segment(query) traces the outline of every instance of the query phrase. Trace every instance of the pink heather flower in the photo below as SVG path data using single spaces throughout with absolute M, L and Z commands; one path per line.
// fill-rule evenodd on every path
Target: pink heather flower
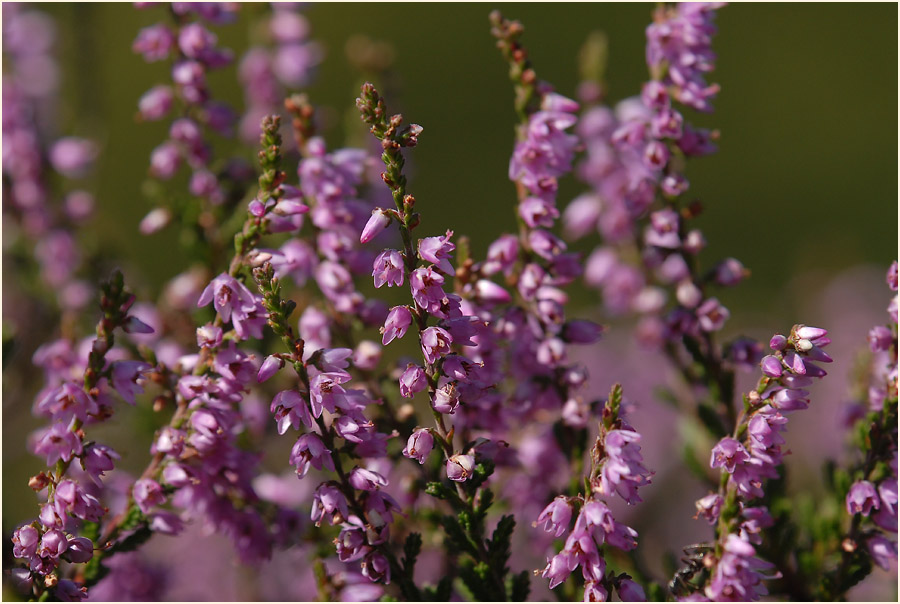
M 203 307 L 212 302 L 216 311 L 224 321 L 231 321 L 233 312 L 242 317 L 246 317 L 248 313 L 257 311 L 257 301 L 255 296 L 239 281 L 226 273 L 222 273 L 211 281 L 203 291 L 197 302 L 197 307 Z
M 152 369 L 151 365 L 147 363 L 139 361 L 118 361 L 112 364 L 112 373 L 111 382 L 113 387 L 127 403 L 135 405 L 135 395 L 143 393 L 144 374 L 148 372 Z
M 893 291 L 898 291 L 898 262 L 894 261 L 889 268 L 886 277 L 886 281 L 889 287 Z
M 37 553 L 40 557 L 56 559 L 66 551 L 68 547 L 68 541 L 64 533 L 57 529 L 52 529 L 45 532 L 42 537 L 40 542 L 40 546 Z
M 649 245 L 663 248 L 676 249 L 681 246 L 681 241 L 678 234 L 679 224 L 679 217 L 675 211 L 667 208 L 655 212 L 650 216 L 651 222 L 645 233 L 645 242 Z
M 448 479 L 458 482 L 463 482 L 469 479 L 474 471 L 475 461 L 473 456 L 469 455 L 456 454 L 450 457 L 446 463 L 446 468 Z
M 35 454 L 46 457 L 46 465 L 52 467 L 58 460 L 69 461 L 76 455 L 80 455 L 82 451 L 82 443 L 78 436 L 68 428 L 66 424 L 57 422 L 39 435 L 34 445 Z
M 650 482 L 651 472 L 643 466 L 643 460 L 639 443 L 642 437 L 636 431 L 628 429 L 616 429 L 608 432 L 605 438 L 604 445 L 607 457 L 603 463 L 600 486 L 604 494 L 616 493 L 628 503 L 632 505 L 641 501 L 637 493 L 638 488 Z
M 594 193 L 586 193 L 577 197 L 568 204 L 563 213 L 564 232 L 570 240 L 577 240 L 587 235 L 594 230 L 603 210 L 603 205 L 599 196 Z
M 449 261 L 449 255 L 455 249 L 455 245 L 449 241 L 453 233 L 449 229 L 443 237 L 429 237 L 424 239 L 420 239 L 418 243 L 418 254 L 424 261 L 433 263 L 437 269 L 446 274 L 453 275 L 455 272 Z
M 99 152 L 97 145 L 92 141 L 85 139 L 73 137 L 68 137 L 57 140 L 49 151 L 49 159 L 55 170 L 68 178 L 80 178 L 88 172 Z
M 278 356 L 270 355 L 265 359 L 260 368 L 257 377 L 257 382 L 261 383 L 266 381 L 276 374 L 280 369 L 284 367 L 284 360 Z
M 344 406 L 346 391 L 339 385 L 350 380 L 350 375 L 345 372 L 331 372 L 316 375 L 310 382 L 311 407 L 314 417 L 320 417 L 324 408 L 330 413 L 334 413 L 336 406 Z
M 896 533 L 897 528 L 898 483 L 896 478 L 886 478 L 878 486 L 878 493 L 881 504 L 877 514 L 873 518 L 876 524 L 885 530 Z
M 335 471 L 333 460 L 331 456 L 332 451 L 326 448 L 319 436 L 313 433 L 308 433 L 301 436 L 295 443 L 292 448 L 289 461 L 296 469 L 297 476 L 301 478 L 307 474 L 310 464 L 318 470 L 327 469 L 331 471 Z
M 748 461 L 750 457 L 745 448 L 737 441 L 729 437 L 724 437 L 713 449 L 710 464 L 710 468 L 715 468 L 724 467 L 728 473 L 734 473 L 735 467 Z
M 892 563 L 896 561 L 898 556 L 897 543 L 889 540 L 879 533 L 866 540 L 866 546 L 874 562 L 880 567 L 886 571 L 890 571 Z
M 150 154 L 150 173 L 157 178 L 164 180 L 168 180 L 175 175 L 181 162 L 181 155 L 176 144 L 169 142 L 165 142 L 155 148 Z
M 13 555 L 17 558 L 24 558 L 29 559 L 35 556 L 40 538 L 38 531 L 31 525 L 20 526 L 15 532 L 12 539 L 13 543 Z
M 355 489 L 369 491 L 374 491 L 380 488 L 388 485 L 388 480 L 383 476 L 377 472 L 365 468 L 357 467 L 350 472 L 348 481 Z
M 412 323 L 412 315 L 408 306 L 394 306 L 390 311 L 384 325 L 380 330 L 383 335 L 382 344 L 386 345 L 396 338 L 402 338 Z
M 390 214 L 381 208 L 375 208 L 372 212 L 371 216 L 361 233 L 359 241 L 364 244 L 372 240 L 390 224 L 391 218 Z
M 140 30 L 132 46 L 133 51 L 142 55 L 147 62 L 152 62 L 166 59 L 175 46 L 175 37 L 169 28 L 161 24 L 157 24 Z
M 298 429 L 301 422 L 308 428 L 312 427 L 313 421 L 307 401 L 295 390 L 288 390 L 277 393 L 271 403 L 270 410 L 276 418 L 278 434 L 284 434 L 289 426 Z
M 781 360 L 774 356 L 768 355 L 762 359 L 760 364 L 762 369 L 763 374 L 769 377 L 776 378 L 781 377 L 783 370 Z
M 412 295 L 417 305 L 432 314 L 440 315 L 444 314 L 441 310 L 441 305 L 447 296 L 442 287 L 445 278 L 439 273 L 434 271 L 433 267 L 423 267 L 415 270 L 410 276 L 410 284 Z
M 712 332 L 720 330 L 724 325 L 730 315 L 729 311 L 723 306 L 719 302 L 716 298 L 709 298 L 698 307 L 696 312 L 700 328 L 704 331 Z
M 134 316 L 129 316 L 123 326 L 123 330 L 127 333 L 132 334 L 139 334 L 143 335 L 148 334 L 152 334 L 156 331 L 153 328 Z
M 860 513 L 864 516 L 868 516 L 873 509 L 879 510 L 881 503 L 874 485 L 870 481 L 861 480 L 854 483 L 851 487 L 846 497 L 846 507 L 848 512 L 851 516 Z
M 370 551 L 368 545 L 365 526 L 356 516 L 351 516 L 343 526 L 341 531 L 338 537 L 335 541 L 336 549 L 339 560 L 343 562 L 350 562 L 360 559 Z
M 166 227 L 170 222 L 172 217 L 171 212 L 165 208 L 159 207 L 152 210 L 143 218 L 139 224 L 139 231 L 144 235 L 150 235 L 159 231 Z
M 520 216 L 529 228 L 545 227 L 551 228 L 556 220 L 559 216 L 559 211 L 554 205 L 542 199 L 535 197 L 530 197 L 523 200 L 519 203 L 518 210 Z
M 555 537 L 560 537 L 568 531 L 570 521 L 572 514 L 572 507 L 567 497 L 560 495 L 553 500 L 540 514 L 537 521 L 532 525 L 537 526 L 542 523 L 544 530 L 553 533 L 555 530 Z
M 868 335 L 868 340 L 870 348 L 872 352 L 886 351 L 889 350 L 893 342 L 893 331 L 886 326 L 880 325 L 872 328 Z
M 180 118 L 171 123 L 169 134 L 172 140 L 189 148 L 203 146 L 203 135 L 199 124 L 193 120 L 186 118 Z
M 503 304 L 508 303 L 511 299 L 509 292 L 503 287 L 490 280 L 484 279 L 480 279 L 474 284 L 473 292 L 476 298 L 480 303 L 489 307 L 499 304 Z
M 804 325 L 799 327 L 796 331 L 796 334 L 798 338 L 812 341 L 817 340 L 826 336 L 828 332 L 824 329 Z
M 83 456 L 81 458 L 81 464 L 83 469 L 97 486 L 101 485 L 100 479 L 106 472 L 114 469 L 114 460 L 118 460 L 121 457 L 112 449 L 102 444 L 94 443 L 85 447 Z
M 374 278 L 374 284 L 377 289 L 386 284 L 390 287 L 403 285 L 404 277 L 404 268 L 402 255 L 397 250 L 385 250 L 377 256 L 374 262 L 372 274 Z
M 373 551 L 368 554 L 361 564 L 362 574 L 373 582 L 390 583 L 390 565 L 386 557 L 377 551 Z
M 53 504 L 53 510 L 59 518 L 64 519 L 69 515 L 89 521 L 95 521 L 100 519 L 104 511 L 97 498 L 86 492 L 77 482 L 67 479 L 60 482 L 54 493 Z
M 648 600 L 642 587 L 631 579 L 621 579 L 617 586 L 617 592 L 620 599 L 624 602 L 644 602 Z
M 544 569 L 541 576 L 550 580 L 548 588 L 552 589 L 566 580 L 577 565 L 578 564 L 571 564 L 569 555 L 564 551 L 549 559 L 547 565 Z
M 696 501 L 695 506 L 698 514 L 694 517 L 703 516 L 712 526 L 717 522 L 723 501 L 721 497 L 717 493 L 712 493 Z
M 407 444 L 401 453 L 406 457 L 412 459 L 416 459 L 420 464 L 424 464 L 425 460 L 433 448 L 433 437 L 428 429 L 416 429 L 409 438 Z
M 90 539 L 83 537 L 75 537 L 68 541 L 65 557 L 71 562 L 76 563 L 83 563 L 89 561 L 93 556 L 93 544 Z
M 205 348 L 216 348 L 221 345 L 222 341 L 223 332 L 222 328 L 209 323 L 197 328 L 196 332 L 198 347 Z
M 67 423 L 74 418 L 78 418 L 84 423 L 89 415 L 96 414 L 99 410 L 96 400 L 84 391 L 81 385 L 70 382 L 65 382 L 60 386 L 50 391 L 38 401 L 36 406 L 38 411 L 63 423 Z
M 345 520 L 349 514 L 348 505 L 345 497 L 336 486 L 326 483 L 319 486 L 316 490 L 312 506 L 311 517 L 316 526 L 320 526 L 323 519 L 327 519 L 331 525 L 339 524 Z
M 433 364 L 440 358 L 449 354 L 451 350 L 450 345 L 454 342 L 452 337 L 444 328 L 433 326 L 423 330 L 421 337 L 421 346 L 424 357 L 428 364 Z
M 563 339 L 567 342 L 577 344 L 592 344 L 600 340 L 601 335 L 604 330 L 603 326 L 588 320 L 570 320 L 563 327 Z
M 333 372 L 348 368 L 349 364 L 348 358 L 354 353 L 350 348 L 327 348 L 320 351 L 316 356 L 314 365 L 323 372 Z
M 585 525 L 576 521 L 576 526 L 567 539 L 562 553 L 567 555 L 570 569 L 574 570 L 578 565 L 582 566 L 582 576 L 588 580 L 601 580 L 605 572 L 605 562 L 600 556 L 595 541 Z
M 173 103 L 173 93 L 170 87 L 159 85 L 151 88 L 139 99 L 138 108 L 142 119 L 149 121 L 153 121 L 160 120 L 168 114 L 172 107 Z
M 354 366 L 364 371 L 371 371 L 376 369 L 381 359 L 383 351 L 382 346 L 371 340 L 363 340 L 357 346 L 352 355 L 351 359 Z
M 720 285 L 725 286 L 734 286 L 740 283 L 749 273 L 740 261 L 733 258 L 727 258 L 718 264 L 715 269 L 715 282 Z
M 71 580 L 63 579 L 58 582 L 55 594 L 61 601 L 72 602 L 79 602 L 88 598 L 87 587 L 83 586 L 79 586 Z
M 181 28 L 178 37 L 178 44 L 183 54 L 189 58 L 203 60 L 215 46 L 217 38 L 214 34 L 198 23 L 189 23 Z
M 453 414 L 460 402 L 460 394 L 455 383 L 451 381 L 447 381 L 436 390 L 432 402 L 432 406 L 435 411 L 444 414 Z
M 154 480 L 148 478 L 144 478 L 135 482 L 133 490 L 134 499 L 141 511 L 147 515 L 154 506 L 161 505 L 165 503 L 167 499 L 159 483 Z
M 485 275 L 490 275 L 500 272 L 507 274 L 513 269 L 516 260 L 518 256 L 518 239 L 512 235 L 502 235 L 489 246 L 487 254 L 487 258 L 483 266 L 483 271 Z
M 409 364 L 399 379 L 400 391 L 402 397 L 411 398 L 417 393 L 425 389 L 427 385 L 427 378 L 425 372 L 420 366 L 413 364 Z
M 608 601 L 609 594 L 604 586 L 600 582 L 594 581 L 586 581 L 584 587 L 584 602 L 604 602 Z

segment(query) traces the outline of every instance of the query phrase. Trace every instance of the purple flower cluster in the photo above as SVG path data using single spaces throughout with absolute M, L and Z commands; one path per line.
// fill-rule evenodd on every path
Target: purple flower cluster
M 258 126 L 262 118 L 283 106 L 286 89 L 300 89 L 310 84 L 316 69 L 322 58 L 322 50 L 316 42 L 309 40 L 310 24 L 300 12 L 301 8 L 292 3 L 273 3 L 271 14 L 266 14 L 262 19 L 263 30 L 271 42 L 269 46 L 259 45 L 249 48 L 240 61 L 239 78 L 244 87 L 246 109 L 241 119 L 239 129 L 241 137 L 245 142 L 254 143 L 258 137 Z
M 542 572 L 552 589 L 567 579 L 571 572 L 580 566 L 585 583 L 584 592 L 585 601 L 606 601 L 614 588 L 622 601 L 647 601 L 643 589 L 625 574 L 612 579 L 606 576 L 606 565 L 602 555 L 602 548 L 605 544 L 628 552 L 637 546 L 637 531 L 616 521 L 608 505 L 616 495 L 630 505 L 641 501 L 637 494 L 638 488 L 649 483 L 652 473 L 644 466 L 639 443 L 641 436 L 623 419 L 615 416 L 616 410 L 608 423 L 602 423 L 594 452 L 594 466 L 591 474 L 589 494 L 575 497 L 559 496 L 545 508 L 534 525 L 543 524 L 545 529 L 559 538 L 568 533 L 563 550 L 550 559 Z M 582 506 L 578 512 L 573 529 L 569 533 L 572 516 L 578 504 Z
M 72 136 L 49 140 L 45 122 L 57 108 L 58 68 L 54 55 L 55 25 L 47 14 L 10 5 L 3 8 L 3 50 L 8 68 L 3 76 L 3 160 L 5 211 L 15 215 L 14 223 L 32 243 L 34 256 L 40 268 L 40 278 L 62 309 L 75 310 L 83 308 L 89 300 L 90 291 L 86 283 L 76 277 L 83 257 L 74 233 L 75 228 L 91 217 L 95 199 L 87 191 L 70 187 L 70 180 L 81 180 L 90 173 L 98 153 L 98 145 L 87 139 Z M 65 193 L 63 199 L 53 199 L 60 189 Z
M 856 516 L 862 525 L 862 517 L 870 518 L 871 524 L 867 524 L 862 537 L 867 549 L 875 563 L 888 571 L 897 558 L 897 508 L 898 504 L 896 430 L 893 439 L 884 435 L 877 440 L 872 439 L 868 446 L 878 449 L 869 456 L 888 460 L 889 475 L 875 479 L 870 468 L 851 485 L 845 500 L 847 513 L 852 517 Z M 898 344 L 897 335 L 897 299 L 896 292 L 888 307 L 891 322 L 887 326 L 879 325 L 871 329 L 867 338 L 873 355 L 873 382 L 869 389 L 869 411 L 890 418 L 889 410 L 896 407 L 898 370 L 897 359 Z M 897 265 L 896 260 L 887 271 L 887 284 L 895 293 L 898 288 Z M 897 427 L 885 426 L 888 431 Z
M 51 426 L 32 434 L 31 451 L 45 459 L 47 466 L 52 469 L 32 477 L 28 484 L 37 492 L 47 491 L 46 502 L 42 504 L 38 519 L 17 529 L 13 537 L 13 555 L 26 563 L 27 569 L 17 569 L 17 581 L 30 585 L 34 575 L 47 576 L 54 572 L 62 560 L 74 563 L 85 563 L 93 557 L 94 545 L 89 538 L 77 536 L 81 522 L 98 522 L 107 512 L 100 500 L 103 476 L 113 468 L 120 455 L 107 446 L 86 438 L 84 427 L 106 420 L 113 412 L 112 392 L 116 392 L 127 402 L 134 404 L 134 395 L 143 392 L 144 378 L 153 368 L 146 362 L 126 360 L 123 350 L 111 348 L 113 329 L 121 328 L 146 332 L 150 328 L 128 313 L 134 302 L 134 296 L 126 294 L 118 299 L 104 299 L 106 315 L 98 328 L 98 337 L 76 348 L 68 340 L 60 340 L 44 345 L 35 352 L 33 361 L 44 370 L 46 385 L 36 398 L 34 412 L 51 420 Z M 69 581 L 57 585 L 58 596 L 82 599 L 87 595 Z M 73 463 L 77 460 L 81 470 L 80 479 L 75 475 Z
M 183 161 L 191 168 L 190 193 L 213 204 L 224 203 L 225 194 L 211 169 L 212 149 L 203 128 L 229 136 L 238 115 L 227 105 L 212 99 L 207 82 L 207 72 L 231 64 L 234 55 L 230 50 L 218 47 L 218 37 L 199 20 L 191 21 L 193 17 L 212 23 L 226 23 L 234 18 L 237 5 L 230 3 L 172 3 L 172 10 L 181 20 L 176 27 L 160 23 L 142 29 L 133 43 L 132 49 L 149 62 L 168 60 L 171 64 L 172 85 L 157 85 L 146 92 L 138 102 L 141 119 L 152 121 L 164 119 L 178 104 L 180 116 L 172 121 L 169 131 L 169 139 L 154 149 L 150 159 L 150 174 L 161 181 L 175 177 Z M 151 232 L 159 227 L 160 220 L 150 220 L 148 215 L 141 231 Z
M 696 107 L 699 98 L 704 110 L 711 110 L 710 100 L 718 87 L 704 85 L 703 74 L 712 69 L 712 54 L 708 47 L 714 30 L 710 22 L 720 4 L 712 3 L 704 5 L 686 4 L 657 10 L 655 23 L 647 28 L 647 57 L 653 79 L 644 86 L 640 97 L 623 100 L 614 111 L 604 106 L 591 107 L 579 119 L 578 130 L 586 146 L 586 158 L 579 167 L 579 177 L 593 188 L 570 203 L 563 216 L 568 236 L 576 240 L 596 229 L 605 241 L 586 259 L 585 282 L 602 291 L 605 308 L 614 315 L 632 311 L 644 315 L 637 328 L 637 338 L 651 348 L 686 335 L 698 337 L 721 329 L 730 313 L 717 299 L 704 294 L 705 285 L 734 286 L 747 274 L 740 262 L 732 258 L 724 259 L 703 277 L 694 273 L 695 257 L 706 244 L 701 231 L 687 227 L 694 210 L 677 205 L 690 186 L 676 157 L 702 156 L 714 152 L 713 133 L 690 126 L 672 102 Z M 641 264 L 635 267 L 628 259 L 628 249 L 636 243 L 642 252 Z M 755 353 L 748 359 L 740 358 L 740 349 L 732 360 L 749 368 L 756 362 Z M 678 305 L 664 314 L 668 295 L 665 288 L 670 288 Z M 653 209 L 658 198 L 663 201 L 661 208 Z
M 655 15 L 654 22 L 647 27 L 646 35 L 648 40 L 646 58 L 652 72 L 659 75 L 656 79 L 672 91 L 672 95 L 681 103 L 700 111 L 711 111 L 711 98 L 717 94 L 719 86 L 706 83 L 705 76 L 714 69 L 715 55 L 711 48 L 711 38 L 717 32 L 714 24 L 715 10 L 725 5 L 724 1 L 704 3 L 680 3 L 671 8 L 660 8 Z
M 768 592 L 763 581 L 780 575 L 765 573 L 773 569 L 773 565 L 756 557 L 753 544 L 760 544 L 759 531 L 773 522 L 765 506 L 751 507 L 747 503 L 764 495 L 763 484 L 766 479 L 778 477 L 777 467 L 782 464 L 785 452 L 782 448 L 788 415 L 794 411 L 806 409 L 809 404 L 807 387 L 827 373 L 816 363 L 830 363 L 832 358 L 822 349 L 830 343 L 826 330 L 802 325 L 795 325 L 788 337 L 776 333 L 770 340 L 771 354 L 763 358 L 760 364 L 763 375 L 756 390 L 751 391 L 747 397 L 749 407 L 733 436 L 723 437 L 712 450 L 710 468 L 719 468 L 728 474 L 725 490 L 697 501 L 697 512 L 713 524 L 719 521 L 724 499 L 731 492 L 737 500 L 739 520 L 737 532 L 724 532 L 718 536 L 723 553 L 711 570 L 711 579 L 704 592 L 705 596 L 714 601 L 732 601 L 755 600 Z

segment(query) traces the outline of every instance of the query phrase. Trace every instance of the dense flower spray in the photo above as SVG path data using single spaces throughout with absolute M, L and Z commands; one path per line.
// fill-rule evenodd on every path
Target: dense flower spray
M 719 89 L 711 80 L 717 3 L 659 5 L 644 33 L 649 77 L 637 96 L 607 104 L 599 37 L 588 43 L 578 95 L 567 96 L 540 77 L 523 42 L 524 26 L 494 11 L 488 21 L 512 83 L 515 124 L 508 169 L 495 177 L 511 184 L 504 211 L 514 227 L 479 246 L 458 229 L 434 222 L 435 194 L 414 196 L 407 161 L 430 140 L 424 128 L 387 109 L 395 102 L 388 72 L 391 50 L 383 43 L 356 38 L 347 47 L 350 62 L 379 86 L 363 84 L 343 143 L 336 139 L 333 111 L 316 105 L 310 84 L 322 62 L 324 46 L 312 39 L 316 12 L 293 3 L 244 8 L 232 3 L 136 3 L 154 23 L 139 31 L 131 48 L 147 62 L 166 65 L 166 78 L 137 99 L 137 122 L 166 122 L 167 138 L 153 150 L 143 192 L 153 207 L 137 229 L 146 236 L 175 227 L 185 262 L 154 301 L 141 279 L 116 273 L 100 287 L 100 322 L 90 312 L 93 259 L 78 230 L 92 212 L 88 178 L 100 147 L 83 137 L 58 136 L 44 124 L 56 91 L 52 21 L 36 12 L 4 6 L 4 210 L 25 275 L 38 275 L 32 295 L 55 299 L 62 320 L 30 358 L 45 378 L 31 408 L 43 423 L 27 442 L 44 467 L 27 482 L 40 501 L 28 521 L 10 528 L 10 584 L 20 595 L 38 600 L 170 599 L 187 574 L 195 597 L 227 599 L 218 585 L 197 587 L 204 568 L 218 578 L 232 555 L 255 598 L 454 600 L 512 601 L 549 595 L 584 601 L 810 599 L 840 599 L 875 567 L 894 569 L 897 549 L 897 294 L 888 323 L 868 332 L 871 363 L 845 419 L 853 438 L 847 458 L 828 463 L 822 501 L 793 500 L 786 466 L 788 417 L 807 408 L 831 358 L 827 331 L 801 324 L 770 339 L 768 350 L 746 337 L 718 344 L 730 316 L 714 289 L 736 285 L 750 273 L 733 257 L 701 267 L 705 236 L 692 224 L 702 207 L 688 196 L 687 159 L 713 153 L 718 134 L 689 124 L 690 111 L 711 112 Z M 665 392 L 691 441 L 684 446 L 687 465 L 710 490 L 696 502 L 698 522 L 684 530 L 700 534 L 670 578 L 649 562 L 656 538 L 639 509 L 655 510 L 670 494 L 672 475 L 650 459 L 660 433 L 633 412 L 614 372 L 601 364 L 591 377 L 582 362 L 599 351 L 606 328 L 573 307 L 579 280 L 600 292 L 604 322 L 634 315 L 639 343 L 664 352 L 687 385 Z M 148 424 L 149 452 L 106 437 L 99 424 L 119 425 L 121 417 Z M 251 47 L 241 56 L 219 43 L 229 39 L 242 18 L 250 23 Z M 234 76 L 244 90 L 239 112 L 210 84 Z M 737 369 L 762 371 L 756 386 L 736 402 Z M 589 190 L 568 201 L 564 181 L 574 175 Z M 87 316 L 96 324 L 96 336 L 80 339 Z M 896 293 L 897 263 L 886 279 Z M 606 398 L 596 395 L 602 384 L 615 383 Z M 159 550 L 181 554 L 160 562 Z

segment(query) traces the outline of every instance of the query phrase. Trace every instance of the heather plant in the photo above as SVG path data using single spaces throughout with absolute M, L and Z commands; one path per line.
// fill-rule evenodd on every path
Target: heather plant
M 160 600 L 173 570 L 147 553 L 189 551 L 188 567 L 221 569 L 220 551 L 192 552 L 201 533 L 228 540 L 241 568 L 257 575 L 277 560 L 287 561 L 247 599 L 430 601 L 560 599 L 647 601 L 840 600 L 878 568 L 897 575 L 897 261 L 888 269 L 889 321 L 858 335 L 861 356 L 844 418 L 847 447 L 842 458 L 823 460 L 824 496 L 797 494 L 786 465 L 793 430 L 817 410 L 817 384 L 832 361 L 828 329 L 804 324 L 764 326 L 773 336 L 764 344 L 745 336 L 720 341 L 731 314 L 715 292 L 741 283 L 750 273 L 735 257 L 710 262 L 701 254 L 708 238 L 695 221 L 705 208 L 690 194 L 689 159 L 714 154 L 720 132 L 691 124 L 692 115 L 714 111 L 715 18 L 723 3 L 659 4 L 646 29 L 646 83 L 616 105 L 607 98 L 605 37 L 596 33 L 583 47 L 575 98 L 559 93 L 526 47 L 523 24 L 492 11 L 484 31 L 495 38 L 497 75 L 508 68 L 513 112 L 508 170 L 509 199 L 492 201 L 517 227 L 480 244 L 433 219 L 435 206 L 453 201 L 416 193 L 415 148 L 427 145 L 429 128 L 393 111 L 390 53 L 375 40 L 356 39 L 350 57 L 371 78 L 347 104 L 354 120 L 348 146 L 331 147 L 325 132 L 332 112 L 305 91 L 323 61 L 312 23 L 295 4 L 135 3 L 160 21 L 137 32 L 131 49 L 149 63 L 163 62 L 168 76 L 136 99 L 136 125 L 164 120 L 168 136 L 152 150 L 143 191 L 150 209 L 138 228 L 143 237 L 174 230 L 186 264 L 157 291 L 119 268 L 115 254 L 87 236 L 93 204 L 88 176 L 101 147 L 87 139 L 53 134 L 47 123 L 58 89 L 53 62 L 53 21 L 39 11 L 4 4 L 3 176 L 5 249 L 19 284 L 14 302 L 40 308 L 40 321 L 15 316 L 17 333 L 38 324 L 40 344 L 31 358 L 44 380 L 31 409 L 44 424 L 26 442 L 45 467 L 27 481 L 37 498 L 32 519 L 12 529 L 4 557 L 5 596 L 34 600 Z M 656 393 L 691 430 L 681 461 L 695 479 L 678 485 L 696 500 L 694 522 L 668 509 L 663 519 L 696 536 L 656 561 L 647 546 L 656 536 L 636 530 L 633 512 L 666 473 L 648 462 L 647 448 L 675 437 L 635 411 L 639 403 L 619 375 L 590 375 L 615 325 L 623 325 L 645 352 L 633 372 L 643 376 L 657 352 L 678 380 Z M 236 21 L 241 11 L 250 12 L 252 44 L 241 57 L 219 43 L 218 28 Z M 216 97 L 212 74 L 235 63 L 244 101 L 242 113 Z M 103 444 L 129 415 L 142 414 L 153 435 L 146 450 L 139 437 Z M 586 285 L 597 308 L 584 310 L 570 301 Z M 212 584 L 195 599 L 217 599 Z M 568 199 L 564 182 L 583 190 Z

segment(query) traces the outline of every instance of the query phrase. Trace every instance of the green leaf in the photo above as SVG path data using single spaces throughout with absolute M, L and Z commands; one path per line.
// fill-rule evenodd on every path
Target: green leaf
M 439 482 L 428 482 L 424 491 L 429 495 L 444 500 L 451 499 L 451 492 L 447 487 Z
M 526 570 L 515 575 L 511 578 L 509 590 L 511 601 L 525 601 L 528 597 L 530 589 L 530 581 L 531 573 Z
M 480 563 L 474 566 L 470 560 L 464 560 L 460 567 L 460 577 L 463 583 L 468 589 L 474 597 L 473 599 L 481 601 L 495 601 L 496 597 L 493 593 L 488 583 L 485 579 L 490 570 L 485 563 Z
M 451 598 L 452 582 L 452 578 L 449 576 L 444 576 L 439 582 L 435 592 L 436 597 L 436 601 L 447 602 Z
M 478 554 L 456 517 L 448 515 L 442 517 L 441 523 L 448 538 L 449 549 L 453 552 L 465 552 L 474 555 Z
M 421 551 L 422 547 L 422 538 L 420 534 L 413 532 L 408 535 L 404 543 L 404 547 L 403 570 L 410 579 L 412 578 L 417 558 Z
M 511 539 L 516 522 L 514 516 L 510 515 L 504 515 L 500 520 L 488 544 L 488 559 L 492 567 L 503 570 L 505 575 L 505 567 L 510 555 L 511 543 Z
M 490 488 L 484 488 L 481 493 L 481 496 L 478 508 L 479 513 L 486 513 L 489 508 L 490 508 L 494 501 L 494 494 Z

